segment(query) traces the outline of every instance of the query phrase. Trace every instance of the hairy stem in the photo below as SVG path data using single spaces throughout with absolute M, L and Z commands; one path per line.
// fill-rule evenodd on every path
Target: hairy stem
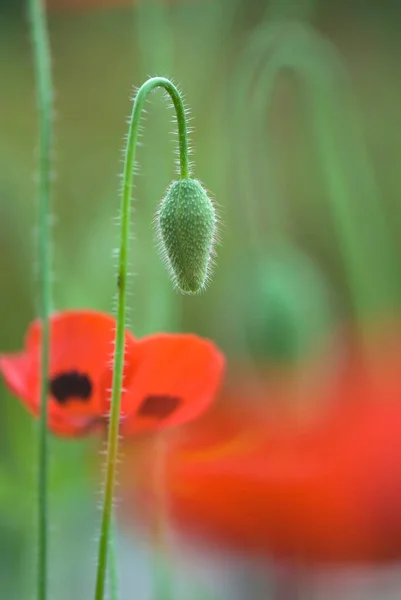
M 124 359 L 124 339 L 127 297 L 128 251 L 130 240 L 131 201 L 133 183 L 136 148 L 138 139 L 140 120 L 145 101 L 149 93 L 156 88 L 162 87 L 171 97 L 176 112 L 178 129 L 180 168 L 181 179 L 187 179 L 189 175 L 188 137 L 184 106 L 180 95 L 177 89 L 168 79 L 161 77 L 156 77 L 148 80 L 140 87 L 134 101 L 129 127 L 123 174 L 123 187 L 121 203 L 121 238 L 119 252 L 117 324 L 116 331 L 110 420 L 108 439 L 105 491 L 99 547 L 95 596 L 95 600 L 103 600 L 104 594 L 107 565 L 107 554 L 110 534 L 114 489 L 115 471 L 118 448 L 118 443 L 120 412 Z
M 135 26 L 133 34 L 137 44 L 137 58 L 141 67 L 141 72 L 146 79 L 146 74 L 160 71 L 171 72 L 173 67 L 174 41 L 174 36 L 169 8 L 164 2 L 139 2 L 134 13 L 134 22 Z M 146 264 L 146 284 L 148 291 L 146 302 L 143 308 L 144 314 L 137 326 L 136 335 L 149 334 L 159 331 L 178 330 L 182 302 L 181 297 L 177 295 L 165 277 L 159 275 L 165 268 L 157 255 L 150 255 L 150 251 L 153 246 L 154 240 L 150 237 L 144 249 L 142 263 L 137 264 L 137 269 Z M 168 151 L 169 143 L 166 136 L 166 142 L 161 141 L 161 134 L 167 134 L 170 123 L 164 123 L 165 115 L 165 107 L 161 102 L 160 105 L 152 107 L 151 118 L 146 123 L 148 143 L 141 152 L 141 163 L 145 171 L 150 168 L 157 171 L 159 177 L 147 177 L 143 187 L 144 201 L 148 207 L 145 219 L 151 218 L 152 208 L 147 199 L 161 195 L 160 182 L 168 180 L 170 165 L 165 159 L 164 153 Z M 156 156 L 151 142 L 158 139 L 158 152 Z M 139 230 L 137 234 L 142 235 Z
M 42 322 L 41 369 L 40 378 L 41 386 L 38 459 L 39 463 L 38 484 L 38 554 L 37 577 L 37 600 L 47 600 L 47 564 L 48 552 L 47 548 L 48 528 L 47 520 L 48 506 L 47 480 L 48 476 L 47 409 L 47 403 L 49 359 L 49 318 L 51 307 L 51 290 L 50 271 L 51 267 L 50 244 L 50 226 L 49 222 L 50 208 L 50 158 L 52 134 L 52 88 L 50 58 L 50 48 L 44 4 L 42 0 L 28 0 L 28 6 L 33 44 L 33 54 L 40 119 L 39 150 L 39 227 L 40 307 L 39 311 Z

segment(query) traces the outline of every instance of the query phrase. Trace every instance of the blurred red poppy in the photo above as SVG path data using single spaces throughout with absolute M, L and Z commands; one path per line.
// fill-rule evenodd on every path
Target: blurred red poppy
M 376 362 L 374 369 L 355 353 L 328 396 L 335 391 L 337 403 L 327 401 L 325 410 L 306 422 L 263 415 L 262 410 L 252 410 L 252 394 L 246 398 L 250 408 L 229 409 L 237 404 L 235 398 L 226 398 L 221 408 L 192 424 L 169 442 L 164 460 L 167 502 L 172 520 L 182 531 L 208 542 L 303 564 L 385 561 L 401 558 L 401 355 L 399 342 L 392 346 L 391 361 Z M 152 470 L 156 467 L 152 453 L 145 452 L 139 463 L 138 493 L 143 514 L 149 513 L 156 504 L 150 483 Z M 123 474 L 125 485 L 129 476 Z M 126 469 L 133 469 L 128 461 Z
M 196 417 L 207 409 L 213 401 L 223 375 L 225 361 L 223 356 L 212 342 L 189 334 L 157 334 L 138 340 L 127 330 L 125 340 L 125 357 L 121 414 L 121 433 L 127 435 L 143 431 L 151 431 L 180 424 Z M 107 422 L 110 405 L 110 391 L 112 383 L 112 359 L 116 324 L 114 318 L 106 314 L 88 311 L 65 311 L 51 317 L 49 390 L 48 403 L 49 428 L 56 434 L 67 436 L 79 436 L 94 430 L 102 429 Z M 41 324 L 36 320 L 29 328 L 26 338 L 24 352 L 0 355 L 0 369 L 7 385 L 11 390 L 36 417 L 39 413 L 40 397 L 40 378 Z

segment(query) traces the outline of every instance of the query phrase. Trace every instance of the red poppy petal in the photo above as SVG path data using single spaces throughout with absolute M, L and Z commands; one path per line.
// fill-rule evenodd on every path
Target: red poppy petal
M 208 408 L 215 397 L 222 379 L 225 363 L 225 358 L 213 343 L 191 334 L 176 335 L 166 334 L 160 334 L 146 337 L 138 343 L 139 361 L 134 375 L 123 399 L 123 411 L 129 415 L 123 426 L 123 434 L 129 434 L 149 430 L 155 430 L 170 426 L 178 425 L 196 418 Z
M 30 402 L 30 394 L 29 387 L 31 368 L 31 362 L 28 354 L 22 353 L 14 353 L 12 354 L 5 354 L 0 356 L 0 370 L 7 386 L 13 394 L 23 399 L 29 404 Z
M 37 417 L 39 414 L 39 403 L 31 393 L 33 377 L 37 377 L 32 368 L 32 361 L 28 353 L 16 353 L 14 354 L 7 354 L 0 356 L 0 370 L 7 386 L 13 394 L 19 397 L 24 403 L 29 412 Z M 89 424 L 87 419 L 73 420 L 70 421 L 66 419 L 66 415 L 55 407 L 49 406 L 49 426 L 52 431 L 58 435 L 71 437 L 83 434 L 90 428 L 94 428 L 100 424 L 93 421 Z
M 109 315 L 93 311 L 67 311 L 52 315 L 50 322 L 50 351 L 48 411 L 49 429 L 60 435 L 81 435 L 99 427 L 108 413 L 110 396 L 108 389 L 111 385 L 112 360 L 115 334 L 115 319 Z M 4 355 L 0 366 L 8 386 L 24 403 L 34 415 L 38 416 L 40 401 L 40 358 L 42 334 L 41 322 L 37 319 L 29 328 L 25 342 L 26 352 L 13 355 Z M 127 331 L 125 341 L 127 355 L 133 355 L 136 345 L 134 337 Z
M 79 418 L 69 418 L 65 414 L 61 414 L 57 411 L 49 409 L 48 426 L 54 435 L 71 438 L 79 438 L 99 431 L 104 429 L 104 419 L 84 416 Z
M 104 382 L 107 371 L 111 369 L 115 334 L 115 319 L 110 315 L 92 311 L 66 311 L 51 316 L 51 337 L 50 382 L 53 393 L 50 397 L 55 405 L 71 415 L 77 416 L 82 415 L 101 416 L 107 413 L 109 408 L 107 395 L 104 388 Z M 29 354 L 33 356 L 39 356 L 41 341 L 41 326 L 37 320 L 29 330 L 26 340 L 26 344 Z M 126 345 L 132 346 L 136 342 L 131 334 L 126 334 Z M 37 378 L 36 383 L 36 395 L 38 395 L 39 383 Z M 77 397 L 72 396 L 75 389 L 77 393 Z

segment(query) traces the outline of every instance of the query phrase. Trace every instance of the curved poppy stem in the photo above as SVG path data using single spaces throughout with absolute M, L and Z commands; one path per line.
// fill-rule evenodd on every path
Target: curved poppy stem
M 316 8 L 317 0 L 306 0 L 296 5 L 292 2 L 288 3 L 278 0 L 269 4 L 261 23 L 253 32 L 239 59 L 229 91 L 230 96 L 228 102 L 233 104 L 233 123 L 231 128 L 233 132 L 232 148 L 238 155 L 236 162 L 238 170 L 237 176 L 240 189 L 240 193 L 236 184 L 235 195 L 242 198 L 241 209 L 238 213 L 240 219 L 246 217 L 251 247 L 257 256 L 264 254 L 265 242 L 261 235 L 258 214 L 254 209 L 255 205 L 253 183 L 254 178 L 250 175 L 248 162 L 252 160 L 252 153 L 254 146 L 250 140 L 253 130 L 249 126 L 248 120 L 243 118 L 245 106 L 248 114 L 252 115 L 247 99 L 247 95 L 252 89 L 256 71 L 258 67 L 262 68 L 265 63 L 266 54 L 273 51 L 276 45 L 281 43 L 284 22 L 288 29 L 297 28 L 298 21 L 294 17 L 310 18 Z M 269 205 L 271 227 L 274 237 L 280 240 L 283 236 L 283 225 L 284 221 L 281 209 L 275 201 Z M 266 175 L 269 180 L 269 194 L 276 195 L 273 178 L 268 168 Z M 245 153 L 248 157 L 248 161 L 244 159 L 244 148 L 249 149 Z M 259 121 L 258 131 L 262 131 Z M 243 223 L 239 222 L 242 232 Z
M 385 218 L 380 205 L 380 194 L 373 169 L 363 142 L 356 102 L 348 88 L 348 79 L 340 60 L 333 48 L 307 27 L 298 25 L 287 30 L 278 42 L 260 77 L 255 93 L 257 104 L 254 113 L 258 123 L 259 140 L 265 154 L 269 153 L 260 126 L 260 120 L 271 101 L 278 75 L 286 69 L 292 70 L 296 76 L 316 139 L 323 173 L 328 185 L 328 198 L 334 224 L 347 271 L 349 286 L 352 291 L 355 312 L 361 326 L 365 326 L 370 317 L 385 306 L 394 310 L 399 298 L 398 282 L 392 246 Z M 364 196 L 363 210 L 367 216 L 362 215 L 354 197 L 357 177 L 360 188 L 359 193 Z M 347 101 L 343 103 L 339 89 L 347 92 Z M 342 130 L 348 143 L 341 139 Z M 348 164 L 354 167 L 350 174 Z M 373 238 L 377 242 L 372 245 Z
M 148 72 L 153 73 L 158 71 L 171 72 L 173 67 L 174 34 L 170 19 L 169 8 L 164 2 L 139 2 L 135 10 L 136 14 L 134 21 L 133 39 L 137 40 L 139 54 L 137 58 L 141 67 L 141 72 L 145 78 Z M 146 310 L 140 323 L 136 323 L 136 332 L 138 337 L 163 330 L 168 326 L 169 330 L 178 330 L 181 307 L 181 297 L 177 295 L 167 279 L 158 275 L 164 267 L 156 254 L 152 257 L 148 255 L 154 240 L 149 240 L 143 250 L 148 272 L 152 272 L 152 277 L 147 276 L 146 283 L 148 290 L 146 301 Z M 141 162 L 145 171 L 150 168 L 157 170 L 158 177 L 147 177 L 143 189 L 143 202 L 149 209 L 145 216 L 150 217 L 150 206 L 149 198 L 157 197 L 160 192 L 160 181 L 168 181 L 171 166 L 164 158 L 164 152 L 159 152 L 168 148 L 162 143 L 156 156 L 150 144 L 143 147 Z M 145 124 L 151 140 L 160 135 L 165 108 L 160 102 L 160 106 L 152 106 L 152 120 Z
M 178 128 L 180 172 L 181 179 L 186 179 L 190 176 L 187 126 L 184 106 L 179 91 L 168 79 L 161 77 L 156 77 L 148 80 L 140 87 L 135 98 L 129 125 L 128 135 L 123 174 L 123 186 L 121 204 L 121 239 L 119 251 L 118 288 L 118 302 L 111 404 L 110 421 L 108 436 L 108 443 L 105 490 L 99 547 L 95 596 L 95 600 L 103 600 L 104 594 L 107 565 L 107 553 L 110 534 L 114 489 L 115 470 L 118 448 L 118 443 L 121 397 L 123 378 L 124 352 L 124 338 L 126 314 L 128 261 L 128 252 L 130 236 L 131 204 L 136 148 L 138 139 L 140 120 L 145 101 L 149 93 L 159 87 L 163 88 L 170 96 L 175 108 Z
M 52 134 L 51 112 L 52 104 L 52 87 L 50 61 L 50 48 L 44 4 L 42 0 L 28 0 L 28 6 L 33 42 L 33 51 L 40 119 L 39 150 L 39 254 L 40 276 L 40 314 L 42 322 L 41 371 L 40 376 L 41 388 L 38 459 L 39 463 L 38 484 L 38 538 L 37 595 L 38 600 L 47 600 L 47 537 L 48 527 L 47 523 L 48 501 L 47 483 L 48 475 L 47 410 L 47 385 L 49 365 L 49 318 L 51 306 L 50 249 L 50 226 L 49 222 L 50 206 L 50 157 Z
M 249 143 L 250 131 L 248 120 L 243 118 L 244 108 L 248 105 L 247 94 L 252 87 L 255 71 L 262 63 L 264 53 L 273 48 L 280 38 L 280 24 L 263 23 L 253 34 L 238 62 L 229 91 L 233 107 L 230 128 L 233 132 L 232 145 L 233 152 L 237 154 L 236 158 L 237 174 L 235 189 L 235 193 L 241 200 L 241 211 L 237 211 L 237 215 L 240 219 L 239 224 L 241 232 L 243 228 L 243 220 L 245 216 L 252 251 L 258 256 L 264 254 L 264 241 L 260 232 L 260 226 L 255 205 L 252 183 L 253 179 L 250 174 L 249 163 L 252 159 L 252 147 Z M 248 160 L 244 160 L 244 147 L 248 150 L 247 154 Z

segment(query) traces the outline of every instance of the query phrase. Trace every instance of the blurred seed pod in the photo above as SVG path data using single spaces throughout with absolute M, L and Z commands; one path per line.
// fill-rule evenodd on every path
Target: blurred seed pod
M 287 247 L 284 251 L 257 261 L 254 266 L 247 269 L 247 294 L 245 298 L 244 325 L 246 340 L 253 358 L 264 358 L 274 362 L 295 362 L 317 351 L 327 337 L 328 332 L 333 321 L 333 305 L 327 285 L 312 260 L 300 251 Z

